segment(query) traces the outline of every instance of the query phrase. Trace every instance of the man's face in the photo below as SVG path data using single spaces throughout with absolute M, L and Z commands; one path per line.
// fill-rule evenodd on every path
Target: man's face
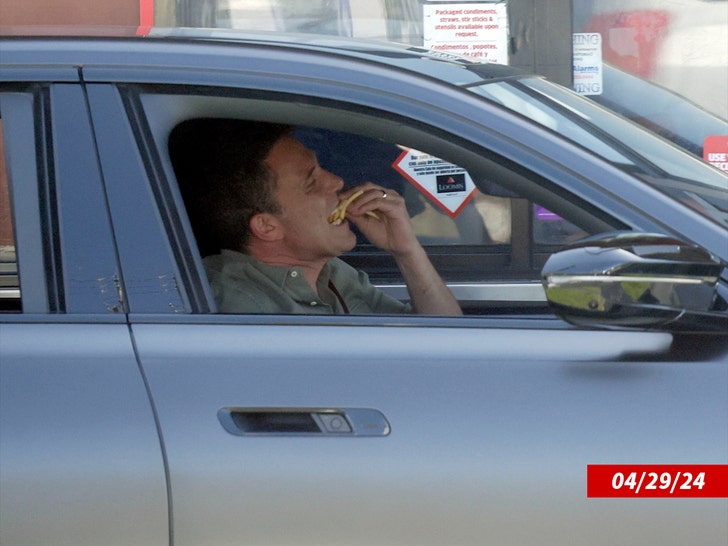
M 356 239 L 347 221 L 336 227 L 328 222 L 328 217 L 339 202 L 338 192 L 344 187 L 343 179 L 321 168 L 314 153 L 294 138 L 286 136 L 279 140 L 272 148 L 265 161 L 268 167 L 273 171 L 277 181 L 276 198 L 282 209 L 281 213 L 276 215 L 284 230 L 283 242 L 288 253 L 302 261 L 312 261 L 332 258 L 355 247 Z

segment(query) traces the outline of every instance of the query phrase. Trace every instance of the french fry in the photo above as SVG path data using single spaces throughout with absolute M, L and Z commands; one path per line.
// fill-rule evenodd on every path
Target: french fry
M 351 203 L 361 196 L 364 192 L 363 190 L 359 190 L 346 199 L 340 202 L 328 218 L 328 222 L 335 225 L 341 224 L 346 219 L 346 210 Z M 374 211 L 369 211 L 365 214 L 379 220 L 379 217 Z

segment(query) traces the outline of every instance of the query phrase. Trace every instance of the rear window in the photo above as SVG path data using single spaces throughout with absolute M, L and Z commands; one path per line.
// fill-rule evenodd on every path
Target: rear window
M 0 312 L 7 311 L 17 311 L 21 310 L 20 301 L 20 294 L 17 271 L 16 252 L 13 229 L 5 155 L 2 127 L 2 121 L 0 118 Z

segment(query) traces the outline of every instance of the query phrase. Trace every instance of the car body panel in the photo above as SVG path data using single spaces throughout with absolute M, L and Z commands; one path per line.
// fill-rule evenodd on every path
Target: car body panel
M 105 544 L 166 544 L 168 540 L 167 488 L 162 450 L 151 405 L 125 324 L 45 324 L 37 318 L 35 324 L 0 324 L 0 540 L 4 545 L 29 544 L 52 544 L 73 546 Z
M 726 353 L 710 362 L 662 362 L 672 337 L 663 333 L 534 330 L 484 327 L 471 329 L 365 326 L 342 328 L 319 326 L 244 326 L 231 323 L 192 325 L 134 324 L 133 334 L 157 404 L 169 459 L 175 520 L 175 545 L 232 544 L 242 536 L 254 543 L 344 544 L 561 544 L 565 539 L 592 544 L 623 542 L 678 544 L 694 541 L 717 545 L 728 533 L 727 500 L 586 500 L 586 464 L 664 463 L 668 444 L 670 463 L 725 463 L 728 446 L 724 420 L 714 417 L 728 413 Z M 369 408 L 381 412 L 392 427 L 390 434 L 378 437 L 266 434 L 235 436 L 225 431 L 216 413 L 226 407 L 290 410 L 305 408 Z

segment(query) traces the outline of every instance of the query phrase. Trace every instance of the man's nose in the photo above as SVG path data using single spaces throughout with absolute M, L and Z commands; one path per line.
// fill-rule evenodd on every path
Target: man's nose
M 326 171 L 327 181 L 327 188 L 337 193 L 341 191 L 344 186 L 344 182 L 342 178 L 329 171 Z

